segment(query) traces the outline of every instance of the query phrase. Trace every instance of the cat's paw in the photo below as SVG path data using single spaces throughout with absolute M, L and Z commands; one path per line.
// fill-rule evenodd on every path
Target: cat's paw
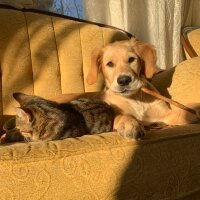
M 134 120 L 136 119 L 129 119 L 128 121 L 120 123 L 118 127 L 117 132 L 122 136 L 126 138 L 133 139 L 139 139 L 143 137 L 144 137 L 144 130 L 143 126 L 138 123 L 138 122 Z
M 16 124 L 15 126 L 16 119 L 17 118 L 13 117 L 11 118 L 4 123 L 3 128 L 4 131 L 10 130 L 15 128 Z
M 200 109 L 197 109 L 196 111 L 196 115 L 199 120 L 200 118 Z
M 0 144 L 4 144 L 7 143 L 6 134 L 4 133 L 0 138 Z

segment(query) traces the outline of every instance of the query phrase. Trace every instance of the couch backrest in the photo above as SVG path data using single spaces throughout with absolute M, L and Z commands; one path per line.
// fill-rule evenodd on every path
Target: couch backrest
M 0 51 L 1 73 L 1 92 L 0 97 L 1 109 L 0 111 L 1 115 L 13 115 L 17 104 L 13 99 L 12 92 L 21 92 L 38 95 L 45 97 L 49 97 L 63 93 L 97 91 L 102 88 L 102 77 L 100 77 L 96 85 L 88 85 L 85 80 L 90 64 L 90 56 L 93 49 L 97 47 L 101 47 L 110 42 L 117 40 L 127 39 L 131 36 L 129 34 L 113 27 L 108 27 L 84 21 L 77 20 L 59 15 L 39 11 L 27 10 L 19 10 L 6 7 L 0 7 Z

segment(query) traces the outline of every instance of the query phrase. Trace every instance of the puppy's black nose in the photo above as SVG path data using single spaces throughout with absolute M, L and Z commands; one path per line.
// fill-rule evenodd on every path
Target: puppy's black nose
M 117 78 L 117 83 L 121 86 L 125 86 L 129 85 L 129 84 L 132 80 L 130 76 L 124 75 L 120 76 Z

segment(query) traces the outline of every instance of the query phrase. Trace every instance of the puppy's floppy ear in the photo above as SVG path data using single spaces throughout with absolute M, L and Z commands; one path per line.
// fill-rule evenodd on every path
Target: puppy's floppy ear
M 94 49 L 91 56 L 91 64 L 88 75 L 87 76 L 86 80 L 89 85 L 90 85 L 94 84 L 97 80 L 98 74 L 101 70 L 101 60 L 102 52 L 102 48 L 96 48 L 98 49 Z
M 157 58 L 156 55 L 156 51 L 154 47 L 151 45 L 147 43 L 141 42 L 143 41 L 138 41 L 135 39 L 131 38 L 131 42 L 133 46 L 133 48 L 136 53 L 144 62 L 144 66 L 142 66 L 143 68 L 142 67 L 141 71 L 146 78 L 152 78 L 154 74 L 160 72 L 158 71 L 162 71 L 156 66 L 156 62 Z

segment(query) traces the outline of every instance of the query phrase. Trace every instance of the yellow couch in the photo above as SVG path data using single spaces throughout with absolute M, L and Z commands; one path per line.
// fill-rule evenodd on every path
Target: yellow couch
M 200 199 L 200 125 L 186 125 L 157 130 L 150 130 L 142 141 L 137 141 L 124 139 L 113 132 L 90 136 L 88 135 L 78 138 L 47 142 L 15 143 L 0 146 L 0 199 L 9 200 L 129 200 L 189 199 Z M 129 35 L 117 29 L 75 20 L 53 14 L 31 11 L 22 11 L 1 6 L 0 11 L 0 44 L 1 78 L 0 110 L 1 116 L 0 121 L 2 130 L 2 125 L 9 115 L 13 115 L 16 104 L 12 97 L 12 93 L 18 91 L 42 96 L 48 98 L 62 93 L 98 91 L 102 88 L 102 76 L 96 85 L 90 86 L 84 81 L 90 64 L 90 54 L 94 47 L 99 47 L 115 40 L 126 39 Z M 180 63 L 177 67 L 161 73 L 154 78 L 153 82 L 162 93 L 183 103 L 194 102 L 200 102 L 200 58 L 199 57 Z

